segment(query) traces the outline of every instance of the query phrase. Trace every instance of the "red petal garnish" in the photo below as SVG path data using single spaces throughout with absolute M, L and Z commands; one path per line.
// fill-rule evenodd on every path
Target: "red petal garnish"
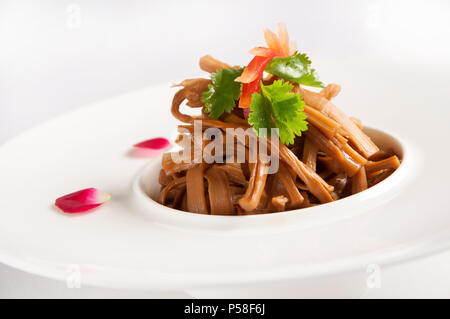
M 256 56 L 267 57 L 273 57 L 274 55 L 274 50 L 269 48 L 263 47 L 256 47 L 247 52 L 249 53 Z M 276 55 L 283 55 L 279 52 L 276 52 Z
M 162 150 L 170 146 L 170 141 L 165 138 L 160 137 L 156 138 L 153 138 L 139 143 L 134 145 L 134 147 L 155 150 Z
M 101 205 L 105 202 L 110 199 L 110 195 L 99 190 L 94 188 L 89 188 L 87 189 L 81 190 L 61 197 L 55 200 L 55 205 L 63 211 L 67 213 L 79 213 L 88 211 Z
M 281 47 L 279 39 L 277 35 L 270 30 L 269 29 L 265 29 L 264 32 L 264 36 L 268 47 L 274 50 L 281 51 L 282 48 Z
M 164 138 L 158 137 L 141 142 L 135 145 L 133 149 L 129 152 L 130 156 L 135 157 L 146 158 L 159 156 L 161 153 L 161 151 L 169 147 L 171 144 L 168 140 Z
M 255 56 L 244 70 L 240 77 L 236 78 L 235 81 L 243 83 L 239 103 L 239 107 L 245 109 L 250 107 L 252 96 L 255 93 L 259 93 L 259 87 L 265 68 L 272 58 L 279 56 L 288 56 L 295 48 L 294 44 L 290 47 L 288 32 L 284 23 L 278 23 L 278 37 L 275 33 L 268 29 L 264 30 L 264 35 L 268 48 L 262 47 L 256 47 L 249 51 L 250 53 L 255 55 Z M 244 116 L 248 116 L 250 112 L 244 112 Z
M 284 56 L 288 56 L 290 53 L 290 46 L 289 37 L 286 25 L 283 23 L 278 23 L 278 36 L 280 45 Z
M 279 53 L 277 51 L 271 50 L 272 53 L 267 57 L 263 56 L 255 56 L 244 70 L 240 77 L 235 79 L 236 82 L 240 82 L 246 84 L 250 83 L 256 80 L 259 76 L 263 76 L 262 75 L 266 66 L 274 56 L 275 56 Z
M 288 56 L 291 52 L 290 44 L 289 42 L 289 38 L 286 26 L 284 23 L 278 23 L 278 36 L 270 30 L 266 29 L 264 31 L 264 36 L 267 44 L 269 48 L 278 51 L 282 53 L 282 56 Z
M 255 93 L 259 93 L 260 91 L 260 82 L 262 77 L 262 73 L 255 81 L 248 83 L 244 83 L 242 86 L 241 97 L 240 95 L 239 106 L 241 108 L 250 108 L 252 96 Z

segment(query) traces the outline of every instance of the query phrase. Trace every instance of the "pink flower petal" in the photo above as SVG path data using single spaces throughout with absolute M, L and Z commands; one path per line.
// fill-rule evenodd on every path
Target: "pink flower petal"
M 165 138 L 159 137 L 157 138 L 153 138 L 139 143 L 134 145 L 134 147 L 155 150 L 162 150 L 169 147 L 170 145 L 170 141 Z
M 79 213 L 88 211 L 101 205 L 110 199 L 111 195 L 94 188 L 89 188 L 87 189 L 81 190 L 61 197 L 55 200 L 55 205 L 63 211 L 67 213 Z
M 247 52 L 249 53 L 256 56 L 266 57 L 270 57 L 272 58 L 274 54 L 274 50 L 269 48 L 263 47 L 256 47 Z M 276 53 L 281 56 L 282 54 L 279 52 Z

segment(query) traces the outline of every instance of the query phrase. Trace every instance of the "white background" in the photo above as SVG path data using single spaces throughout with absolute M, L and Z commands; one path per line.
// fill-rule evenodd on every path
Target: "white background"
M 262 29 L 269 27 L 275 30 L 277 22 L 284 21 L 300 49 L 311 56 L 315 66 L 331 59 L 344 64 L 351 60 L 373 61 L 384 60 L 416 68 L 450 68 L 450 1 L 327 1 L 288 1 L 199 1 L 130 1 L 0 1 L 0 143 L 43 121 L 91 102 L 154 84 L 197 75 L 197 62 L 199 57 L 207 53 L 234 64 L 246 64 L 251 57 L 245 52 L 254 46 L 263 44 Z M 445 271 L 450 265 L 450 252 L 382 270 L 383 284 L 381 289 L 368 291 L 365 297 L 450 297 L 450 282 Z M 92 288 L 68 289 L 63 284 L 40 278 L 0 265 L 0 297 L 151 297 L 151 294 Z M 148 104 L 157 111 L 160 106 Z

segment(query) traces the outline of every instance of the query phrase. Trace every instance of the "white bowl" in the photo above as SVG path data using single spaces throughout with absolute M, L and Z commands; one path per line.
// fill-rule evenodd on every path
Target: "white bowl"
M 309 228 L 351 217 L 382 205 L 394 197 L 403 188 L 408 187 L 408 183 L 417 172 L 415 171 L 418 158 L 413 149 L 406 141 L 397 136 L 372 128 L 363 129 L 382 150 L 393 150 L 402 160 L 402 164 L 393 174 L 383 181 L 361 193 L 344 198 L 337 201 L 309 208 L 268 214 L 262 214 L 242 216 L 224 216 L 197 214 L 178 210 L 159 204 L 157 200 L 161 188 L 158 181 L 159 173 L 161 169 L 161 158 L 151 162 L 136 178 L 133 184 L 133 190 L 136 206 L 142 213 L 147 215 L 153 222 L 185 230 L 214 232 L 218 231 L 231 235 L 237 232 L 277 232 L 295 228 Z

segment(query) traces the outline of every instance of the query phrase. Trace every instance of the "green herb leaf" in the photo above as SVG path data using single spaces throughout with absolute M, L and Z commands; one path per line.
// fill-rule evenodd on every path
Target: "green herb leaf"
M 287 57 L 276 57 L 271 60 L 266 67 L 265 71 L 269 73 L 279 77 L 285 80 L 297 83 L 308 86 L 319 87 L 323 88 L 324 86 L 322 82 L 318 78 L 314 69 L 311 68 L 311 62 L 307 55 L 298 53 L 294 55 Z
M 270 135 L 270 129 L 275 127 L 279 129 L 279 135 L 281 142 L 287 145 L 294 143 L 295 136 L 301 136 L 302 132 L 307 130 L 307 125 L 306 116 L 304 112 L 304 102 L 299 94 L 292 93 L 293 85 L 277 80 L 271 85 L 261 87 L 261 94 L 257 93 L 253 94 L 251 105 L 250 107 L 252 111 L 249 115 L 248 121 L 253 127 L 260 138 L 259 128 L 268 128 L 267 135 Z
M 267 128 L 267 135 L 271 136 L 270 135 L 271 128 L 276 128 L 275 124 L 272 119 L 272 107 L 270 101 L 262 95 L 257 93 L 253 93 L 250 108 L 253 112 L 249 113 L 248 120 L 249 124 L 251 124 L 259 137 L 267 137 L 263 135 L 265 134 L 260 134 L 260 128 Z
M 241 84 L 234 80 L 241 75 L 243 71 L 243 69 L 238 70 L 233 68 L 218 70 L 211 75 L 212 83 L 208 87 L 208 91 L 204 92 L 201 100 L 205 105 L 205 112 L 207 112 L 211 118 L 216 119 L 220 117 L 225 112 L 230 113 L 235 106 L 235 101 L 239 99 L 241 88 Z

